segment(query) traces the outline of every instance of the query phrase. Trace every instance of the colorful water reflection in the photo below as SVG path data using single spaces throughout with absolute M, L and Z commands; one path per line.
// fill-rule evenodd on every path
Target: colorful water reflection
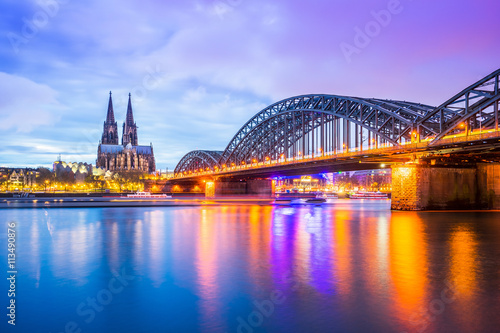
M 200 332 L 366 332 L 468 332 L 472 331 L 493 332 L 499 323 L 496 314 L 500 308 L 500 245 L 500 213 L 433 213 L 391 212 L 385 203 L 349 203 L 341 200 L 335 205 L 270 206 L 242 205 L 172 208 L 15 210 L 5 211 L 5 221 L 24 221 L 18 225 L 19 288 L 24 291 L 18 298 L 21 315 L 36 318 L 37 324 L 20 318 L 18 327 L 25 331 L 62 331 L 67 321 L 74 321 L 85 331 L 159 332 L 164 331 Z M 106 289 L 111 278 L 124 269 L 133 277 L 132 281 L 88 323 L 75 311 L 80 303 Z M 47 319 L 49 308 L 58 308 L 54 318 Z

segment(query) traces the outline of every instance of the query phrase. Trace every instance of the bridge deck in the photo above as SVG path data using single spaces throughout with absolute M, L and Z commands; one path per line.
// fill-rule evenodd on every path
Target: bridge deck
M 183 180 L 207 177 L 237 177 L 241 176 L 264 177 L 286 175 L 297 175 L 305 173 L 312 173 L 346 171 L 383 168 L 392 163 L 404 163 L 419 157 L 425 157 L 430 158 L 445 154 L 454 154 L 476 152 L 474 154 L 491 153 L 492 149 L 500 149 L 500 130 L 489 130 L 474 133 L 448 136 L 436 142 L 431 142 L 432 138 L 422 142 L 405 144 L 398 146 L 387 146 L 366 150 L 354 150 L 338 154 L 328 153 L 316 156 L 306 156 L 291 158 L 285 158 L 250 164 L 226 167 L 221 170 L 197 172 L 175 177 L 176 180 Z

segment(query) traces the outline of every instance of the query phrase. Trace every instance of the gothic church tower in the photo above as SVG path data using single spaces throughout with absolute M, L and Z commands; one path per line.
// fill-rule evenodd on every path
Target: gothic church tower
M 117 128 L 117 122 L 115 121 L 112 100 L 110 91 L 108 110 L 101 141 L 98 146 L 97 153 L 96 167 L 108 171 L 117 172 L 134 171 L 138 171 L 146 173 L 155 173 L 155 161 L 152 143 L 148 146 L 138 145 L 137 126 L 134 120 L 131 103 L 131 93 L 129 96 L 126 119 L 123 125 L 122 142 L 120 146 Z
M 138 145 L 137 128 L 136 124 L 134 121 L 131 103 L 131 94 L 129 93 L 128 107 L 127 110 L 126 119 L 123 125 L 122 144 L 122 145 L 126 146 L 129 142 L 133 146 L 134 146 Z
M 111 144 L 115 145 L 118 144 L 118 137 L 117 122 L 115 121 L 112 101 L 111 92 L 110 93 L 107 115 L 106 120 L 104 123 L 102 136 L 101 141 L 102 144 Z

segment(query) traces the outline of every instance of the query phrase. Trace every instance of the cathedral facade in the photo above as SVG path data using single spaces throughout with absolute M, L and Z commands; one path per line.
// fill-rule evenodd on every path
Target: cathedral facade
M 114 117 L 114 113 L 111 92 L 110 93 L 106 120 L 104 123 L 103 133 L 98 148 L 96 167 L 115 172 L 124 171 L 141 171 L 147 173 L 155 173 L 155 161 L 152 144 L 149 146 L 142 146 L 138 144 L 137 126 L 134 121 L 130 93 L 129 95 L 126 119 L 123 125 L 121 144 L 119 142 L 118 127 Z

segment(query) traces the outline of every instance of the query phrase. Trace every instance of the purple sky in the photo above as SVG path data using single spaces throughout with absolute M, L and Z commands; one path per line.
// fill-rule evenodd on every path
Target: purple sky
M 153 143 L 158 168 L 172 170 L 184 154 L 195 149 L 223 150 L 238 129 L 257 112 L 273 102 L 299 94 L 316 93 L 398 99 L 437 105 L 465 87 L 500 67 L 500 2 L 492 0 L 458 1 L 404 0 L 399 1 L 350 1 L 346 0 L 314 1 L 255 0 L 177 1 L 96 1 L 47 0 L 29 1 L 3 0 L 0 4 L 0 128 L 4 142 L 0 147 L 0 166 L 27 166 L 50 165 L 61 153 L 63 160 L 95 163 L 97 147 L 106 115 L 108 92 L 113 91 L 115 114 L 120 129 L 125 117 L 127 94 L 131 93 L 140 144 Z M 357 35 L 357 31 L 366 31 L 372 36 L 367 40 Z

